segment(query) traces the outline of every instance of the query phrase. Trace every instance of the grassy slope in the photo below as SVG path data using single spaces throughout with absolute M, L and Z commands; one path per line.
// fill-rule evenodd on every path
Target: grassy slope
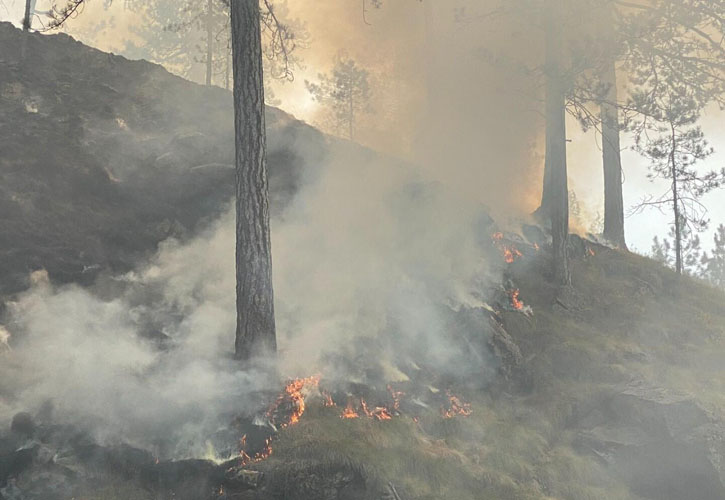
M 470 395 L 475 409 L 471 417 L 446 420 L 434 413 L 417 423 L 406 417 L 387 422 L 364 420 L 340 420 L 338 410 L 312 405 L 298 426 L 286 430 L 275 444 L 275 452 L 268 465 L 281 461 L 326 457 L 333 461 L 342 457 L 366 468 L 383 481 L 393 481 L 410 499 L 545 499 L 608 500 L 637 498 L 624 484 L 606 472 L 596 459 L 577 454 L 572 447 L 574 432 L 567 423 L 577 408 L 603 393 L 635 380 L 695 395 L 701 404 L 718 415 L 723 415 L 725 340 L 725 295 L 689 278 L 683 279 L 649 259 L 601 248 L 596 255 L 573 262 L 573 284 L 576 292 L 568 311 L 554 305 L 554 290 L 538 271 L 546 267 L 543 262 L 516 262 L 510 271 L 521 290 L 521 297 L 536 310 L 532 321 L 512 312 L 505 317 L 506 327 L 519 344 L 533 373 L 534 387 L 528 395 L 492 394 Z

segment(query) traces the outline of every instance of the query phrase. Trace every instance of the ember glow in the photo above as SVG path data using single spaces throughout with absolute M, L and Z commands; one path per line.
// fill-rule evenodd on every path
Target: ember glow
M 524 255 L 517 249 L 515 245 L 504 242 L 504 236 L 502 232 L 497 232 L 492 235 L 493 242 L 496 246 L 501 252 L 503 256 L 506 263 L 511 264 L 517 259 Z
M 400 401 L 401 397 L 405 395 L 405 393 L 401 391 L 395 391 L 392 385 L 388 384 L 387 389 L 391 396 L 393 400 L 393 410 L 398 411 L 400 410 Z
M 240 451 L 241 465 L 244 466 L 262 461 L 266 459 L 271 455 L 273 450 L 271 445 L 272 441 L 272 437 L 265 439 L 265 444 L 261 451 L 257 452 L 253 457 L 248 454 L 245 449 L 246 445 L 246 435 L 241 439 L 242 448 Z
M 292 411 L 287 421 L 279 423 L 279 427 L 285 428 L 285 427 L 296 424 L 305 411 L 305 398 L 310 389 L 319 387 L 320 376 L 310 376 L 312 377 L 294 379 L 287 383 L 283 391 L 278 397 L 276 401 L 271 405 L 266 414 L 275 425 L 277 424 L 276 420 L 278 411 L 283 404 L 287 403 L 292 407 Z
M 350 397 L 345 408 L 343 410 L 339 418 L 346 419 L 354 419 L 364 417 L 380 421 L 392 420 L 394 411 L 385 406 L 376 406 L 371 409 L 364 398 L 359 398 L 359 402 L 355 405 L 355 398 Z
M 373 410 L 369 410 L 368 406 L 365 400 L 361 398 L 360 404 L 363 414 L 369 418 L 372 418 L 378 420 L 388 420 L 392 419 L 392 415 L 389 412 L 387 408 L 379 406 L 374 408 Z
M 449 419 L 458 416 L 469 417 L 472 413 L 472 408 L 470 403 L 464 401 L 459 397 L 452 394 L 449 390 L 445 392 L 448 399 L 447 409 L 445 406 L 441 407 L 441 413 L 444 418 Z
M 324 405 L 327 407 L 331 407 L 335 406 L 335 404 L 330 393 L 328 391 L 323 390 L 321 393 L 323 397 L 324 401 Z
M 341 418 L 346 419 L 350 419 L 359 418 L 359 415 L 355 410 L 351 399 L 349 399 L 347 404 L 341 415 Z
M 292 379 L 286 384 L 283 390 L 266 412 L 266 416 L 273 425 L 280 428 L 286 428 L 299 422 L 306 409 L 305 399 L 311 390 L 319 387 L 320 376 L 309 376 L 311 377 Z M 247 465 L 264 460 L 272 454 L 272 437 L 267 438 L 263 448 L 251 457 L 247 451 L 247 434 L 241 437 L 239 443 L 240 447 L 239 455 L 242 460 L 242 465 Z
M 524 310 L 524 303 L 519 298 L 520 290 L 517 289 L 509 291 L 509 296 L 512 307 L 517 310 Z

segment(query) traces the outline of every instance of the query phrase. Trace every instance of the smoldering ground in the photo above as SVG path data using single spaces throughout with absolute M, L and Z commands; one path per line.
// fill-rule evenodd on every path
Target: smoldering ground
M 52 420 L 90 428 L 101 442 L 126 442 L 168 457 L 207 456 L 207 441 L 237 415 L 258 412 L 269 402 L 259 394 L 278 390 L 280 381 L 263 370 L 242 369 L 231 357 L 235 327 L 234 218 L 232 209 L 189 242 L 167 240 L 151 260 L 125 276 L 101 276 L 92 288 L 52 285 L 42 271 L 35 274 L 32 287 L 8 306 L 5 323 L 11 337 L 2 364 L 3 420 L 20 410 L 35 412 L 52 406 Z M 442 185 L 424 178 L 414 167 L 335 140 L 322 174 L 315 173 L 273 224 L 274 273 L 280 349 L 278 369 L 283 378 L 321 374 L 328 379 L 367 382 L 364 366 L 390 382 L 407 377 L 397 368 L 412 363 L 451 374 L 480 373 L 478 384 L 493 376 L 495 363 L 486 355 L 473 355 L 450 337 L 442 311 L 481 304 L 485 287 L 494 272 L 483 257 L 485 212 L 476 201 L 455 196 Z M 365 352 L 350 352 L 359 345 L 367 345 Z

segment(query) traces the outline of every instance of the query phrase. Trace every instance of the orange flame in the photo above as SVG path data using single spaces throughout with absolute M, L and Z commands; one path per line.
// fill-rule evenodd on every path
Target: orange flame
M 504 248 L 504 258 L 506 263 L 510 264 L 514 262 L 517 258 L 523 255 L 514 245 L 505 247 Z
M 359 418 L 362 416 L 380 421 L 391 420 L 393 416 L 390 410 L 384 406 L 377 406 L 372 409 L 371 410 L 364 398 L 359 398 L 359 413 L 358 411 L 353 403 L 353 398 L 350 398 L 340 417 L 344 419 L 354 419 Z
M 522 310 L 524 307 L 524 302 L 519 299 L 520 291 L 519 289 L 509 291 L 509 295 L 512 307 L 516 309 L 517 310 Z
M 293 410 L 288 421 L 280 424 L 281 427 L 284 428 L 299 422 L 300 418 L 305 411 L 305 397 L 303 394 L 303 390 L 308 387 L 319 387 L 320 376 L 316 375 L 305 378 L 300 378 L 289 381 L 286 385 L 283 391 L 278 397 L 276 401 L 269 408 L 267 412 L 267 416 L 272 418 L 275 412 L 285 399 L 291 400 L 293 406 Z
M 285 400 L 290 401 L 292 406 L 292 412 L 288 417 L 287 421 L 280 423 L 279 427 L 284 428 L 298 423 L 306 409 L 304 392 L 306 388 L 319 386 L 320 376 L 316 375 L 305 378 L 299 378 L 291 380 L 285 385 L 284 389 L 277 398 L 273 404 L 271 404 L 266 413 L 267 417 L 274 421 L 276 411 Z M 264 448 L 252 457 L 246 452 L 247 440 L 247 436 L 245 433 L 240 440 L 240 456 L 242 460 L 242 465 L 246 465 L 264 460 L 272 454 L 273 450 L 271 445 L 272 437 L 266 439 Z
M 524 256 L 513 244 L 510 245 L 503 242 L 504 236 L 502 232 L 497 232 L 492 235 L 492 239 L 494 240 L 495 244 L 503 254 L 506 263 L 510 264 L 514 262 L 517 258 Z
M 349 399 L 346 407 L 343 411 L 340 418 L 347 419 L 359 418 L 359 415 L 353 407 L 352 401 L 350 400 Z
M 324 406 L 328 407 L 332 407 L 336 406 L 334 402 L 330 393 L 326 391 L 323 390 L 321 393 L 324 399 Z
M 390 393 L 393 400 L 393 408 L 395 411 L 399 411 L 400 407 L 400 401 L 401 397 L 405 395 L 405 393 L 401 391 L 395 391 L 392 386 L 393 385 L 388 384 L 387 387 L 388 392 Z
M 462 416 L 466 417 L 472 415 L 472 409 L 471 404 L 462 400 L 457 396 L 454 395 L 447 389 L 446 394 L 449 400 L 448 402 L 449 408 L 445 409 L 443 406 L 441 409 L 442 416 L 447 419 L 457 416 Z
M 387 420 L 391 420 L 392 416 L 386 407 L 376 407 L 371 414 L 372 417 L 380 421 Z

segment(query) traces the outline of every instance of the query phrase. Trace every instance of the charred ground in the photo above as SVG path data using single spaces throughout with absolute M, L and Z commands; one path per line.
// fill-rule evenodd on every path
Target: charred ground
M 5 500 L 64 498 L 88 499 L 155 498 L 324 499 L 703 499 L 725 498 L 725 377 L 725 298 L 720 292 L 674 273 L 647 259 L 572 237 L 572 290 L 562 295 L 550 282 L 546 237 L 534 226 L 504 235 L 489 221 L 481 227 L 482 252 L 502 270 L 499 284 L 479 292 L 488 304 L 455 310 L 439 306 L 451 336 L 470 348 L 471 355 L 490 355 L 493 374 L 473 373 L 460 377 L 414 365 L 399 367 L 408 380 L 393 384 L 367 373 L 365 385 L 335 380 L 313 380 L 277 393 L 259 394 L 262 422 L 241 416 L 220 432 L 215 447 L 239 448 L 231 461 L 158 459 L 153 453 L 121 444 L 97 444 L 84 429 L 55 423 L 49 408 L 5 422 L 0 437 L 0 497 Z M 229 93 L 190 84 L 147 62 L 135 62 L 87 48 L 66 36 L 22 35 L 8 24 L 0 24 L 0 271 L 5 299 L 27 287 L 29 271 L 47 268 L 52 282 L 90 284 L 101 274 L 131 270 L 167 237 L 188 238 L 223 211 L 232 194 L 232 131 Z M 332 140 L 270 107 L 272 194 L 277 215 L 282 214 L 304 172 L 314 172 Z M 23 42 L 36 63 L 26 67 L 18 57 Z M 16 389 L 0 383 L 0 397 L 10 397 Z
M 27 272 L 44 267 L 56 281 L 91 283 L 103 269 L 119 272 L 131 269 L 139 258 L 154 251 L 159 242 L 169 237 L 189 237 L 224 210 L 233 195 L 233 131 L 231 94 L 220 89 L 199 86 L 173 76 L 159 66 L 143 61 L 132 61 L 87 47 L 67 36 L 21 35 L 10 23 L 0 23 L 0 162 L 0 221 L 2 244 L 0 293 L 13 293 L 27 287 Z M 324 137 L 319 133 L 275 108 L 269 108 L 267 117 L 270 130 L 270 181 L 273 186 L 273 209 L 279 214 L 295 189 L 301 170 L 312 171 L 324 153 Z M 20 58 L 22 49 L 26 54 L 29 65 Z M 298 140 L 305 147 L 294 147 Z

